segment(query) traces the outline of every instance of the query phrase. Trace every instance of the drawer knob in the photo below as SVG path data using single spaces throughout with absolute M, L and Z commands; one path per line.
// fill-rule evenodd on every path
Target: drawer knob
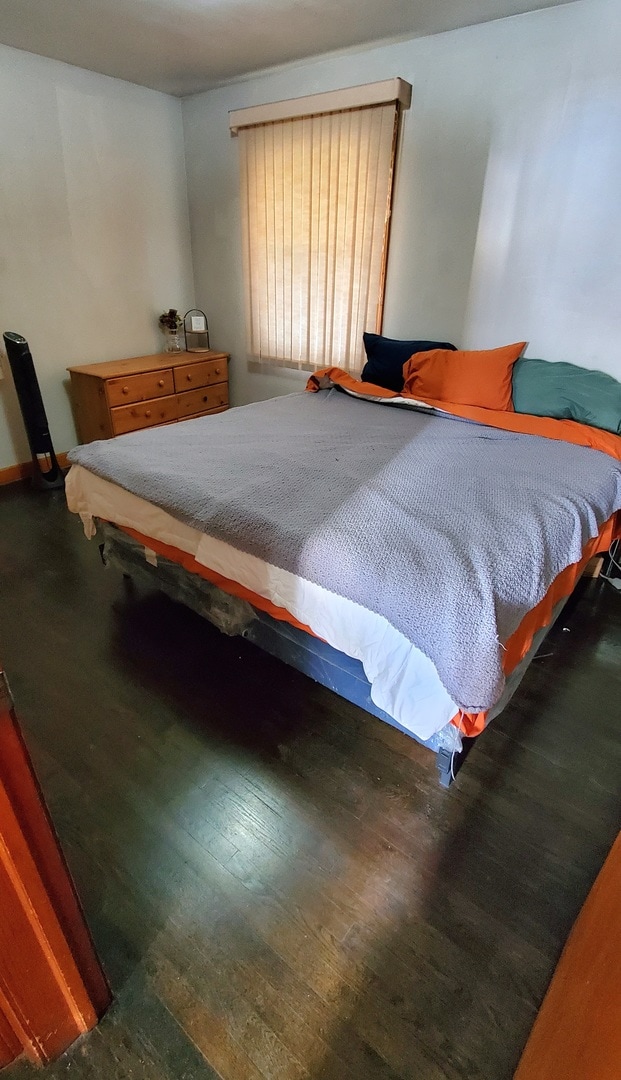
M 220 374 L 220 368 L 215 368 L 215 374 L 218 375 Z
M 165 380 L 160 379 L 158 382 L 158 386 L 161 388 L 163 388 L 165 384 L 164 381 Z
M 122 389 L 122 393 L 124 394 L 128 394 L 129 392 L 129 388 L 128 386 L 124 386 Z
M 190 373 L 186 374 L 186 380 L 188 381 L 192 381 L 192 377 Z
M 150 418 L 151 416 L 151 410 L 146 410 L 145 412 L 145 416 L 146 418 Z

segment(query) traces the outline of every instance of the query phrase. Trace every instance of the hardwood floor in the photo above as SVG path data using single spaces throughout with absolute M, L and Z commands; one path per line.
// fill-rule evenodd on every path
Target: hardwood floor
M 613 841 L 619 824 L 621 598 L 602 582 L 584 584 L 532 665 L 513 704 L 475 744 L 455 785 L 447 793 L 437 785 L 433 757 L 417 744 L 238 639 L 226 639 L 197 616 L 158 595 L 128 591 L 114 571 L 103 571 L 95 542 L 87 543 L 59 493 L 37 494 L 16 485 L 0 491 L 0 650 L 36 766 L 116 999 L 100 1027 L 45 1072 L 49 1078 L 176 1080 L 498 1080 L 511 1077 L 568 932 Z M 8 1080 L 36 1077 L 34 1070 L 21 1063 L 7 1071 Z

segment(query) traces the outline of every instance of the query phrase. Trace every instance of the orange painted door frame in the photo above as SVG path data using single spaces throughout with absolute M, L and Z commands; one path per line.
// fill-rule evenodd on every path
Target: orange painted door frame
M 0 1069 L 22 1054 L 34 1062 L 45 1063 L 60 1054 L 80 1035 L 94 1027 L 110 1001 L 110 992 L 98 960 L 76 894 L 17 723 L 6 677 L 0 669 Z
M 619 833 L 571 932 L 537 1017 L 513 1080 L 614 1080 L 621 1075 L 621 917 L 619 899 L 621 892 L 621 833 Z

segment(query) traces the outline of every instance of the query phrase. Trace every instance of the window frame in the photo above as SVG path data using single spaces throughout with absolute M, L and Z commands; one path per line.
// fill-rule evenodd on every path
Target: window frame
M 411 85 L 398 78 L 376 83 L 236 110 L 229 113 L 229 125 L 232 136 L 246 128 L 262 128 L 304 118 L 323 119 L 331 114 L 367 110 L 379 105 L 393 105 L 394 109 L 388 173 L 383 172 L 381 178 L 386 187 L 387 196 L 386 203 L 373 208 L 372 228 L 376 231 L 376 254 L 379 249 L 378 235 L 383 224 L 379 269 L 376 264 L 372 282 L 376 310 L 374 325 L 364 325 L 364 330 L 380 333 L 382 325 L 398 144 L 404 108 L 409 108 L 411 101 Z M 322 365 L 310 358 L 312 350 L 306 359 L 279 355 L 274 357 L 256 352 L 252 346 L 253 336 L 256 332 L 256 324 L 252 324 L 252 305 L 257 299 L 252 292 L 249 259 L 247 247 L 251 230 L 258 225 L 247 217 L 243 220 L 246 328 L 249 369 L 255 371 L 315 371 Z M 345 351 L 352 371 L 351 340 Z M 353 358 L 356 365 L 362 357 L 362 333 L 359 333 L 360 356 Z M 365 324 L 369 321 L 371 310 L 366 311 Z M 248 216 L 247 204 L 241 212 Z M 358 312 L 360 308 L 358 304 L 350 310 Z M 245 191 L 246 178 L 242 177 L 242 185 Z M 383 221 L 380 225 L 379 213 L 383 213 Z M 352 290 L 350 301 L 357 294 Z M 268 303 L 270 298 L 266 292 L 265 298 Z M 339 362 L 329 357 L 328 362 Z

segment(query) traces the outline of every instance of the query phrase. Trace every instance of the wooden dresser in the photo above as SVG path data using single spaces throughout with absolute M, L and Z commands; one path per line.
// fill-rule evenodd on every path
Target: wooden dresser
M 171 423 L 223 411 L 228 408 L 228 354 L 211 351 L 203 353 L 165 353 L 68 368 L 71 378 L 71 390 L 79 439 L 83 443 L 108 438 L 149 427 Z

